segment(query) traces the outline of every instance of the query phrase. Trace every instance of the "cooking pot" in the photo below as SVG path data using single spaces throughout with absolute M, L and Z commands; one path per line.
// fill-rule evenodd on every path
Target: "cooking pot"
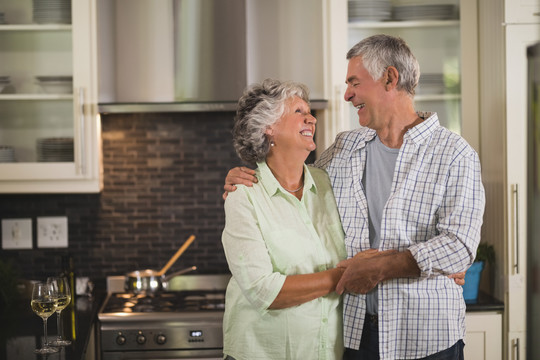
M 197 266 L 191 266 L 191 267 L 181 270 L 167 276 L 160 275 L 160 271 L 149 269 L 134 271 L 126 274 L 125 287 L 125 291 L 136 293 L 153 294 L 168 289 L 168 281 L 172 278 L 181 274 L 196 270 Z
M 171 258 L 165 266 L 159 271 L 148 269 L 134 271 L 126 274 L 125 286 L 125 290 L 131 292 L 152 294 L 166 289 L 168 284 L 168 280 L 175 276 L 191 271 L 196 270 L 196 265 L 179 271 L 165 277 L 165 273 L 194 240 L 195 236 L 191 235 L 182 246 Z

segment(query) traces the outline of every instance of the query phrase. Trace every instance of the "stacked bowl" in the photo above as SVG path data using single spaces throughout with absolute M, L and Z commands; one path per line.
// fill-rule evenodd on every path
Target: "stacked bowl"
M 3 90 L 4 88 L 5 87 L 10 84 L 10 77 L 8 76 L 0 76 L 0 94 Z
M 391 19 L 392 11 L 392 5 L 390 0 L 348 0 L 348 16 L 350 22 L 361 21 L 382 21 Z
M 38 24 L 71 24 L 71 0 L 33 0 L 33 21 Z
M 37 162 L 74 162 L 74 153 L 73 138 L 68 138 L 56 137 L 54 138 L 43 138 L 37 139 Z
M 14 153 L 14 148 L 10 146 L 4 146 L 0 145 L 0 163 L 15 162 Z

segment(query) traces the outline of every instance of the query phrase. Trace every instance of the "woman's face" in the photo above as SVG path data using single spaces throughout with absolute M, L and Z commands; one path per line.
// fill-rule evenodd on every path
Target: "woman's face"
M 293 151 L 304 150 L 308 152 L 315 150 L 316 146 L 314 140 L 316 119 L 311 114 L 308 104 L 302 99 L 296 96 L 285 101 L 285 109 L 282 116 L 269 130 L 269 134 L 275 145 L 272 150 L 277 151 Z

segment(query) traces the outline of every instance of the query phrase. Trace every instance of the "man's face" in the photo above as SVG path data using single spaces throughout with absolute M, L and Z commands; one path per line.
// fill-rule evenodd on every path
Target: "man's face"
M 377 130 L 377 124 L 379 119 L 387 104 L 385 104 L 386 93 L 384 83 L 384 76 L 378 80 L 374 80 L 365 68 L 361 56 L 350 58 L 348 65 L 346 80 L 347 88 L 344 96 L 345 100 L 351 102 L 357 110 L 360 125 Z

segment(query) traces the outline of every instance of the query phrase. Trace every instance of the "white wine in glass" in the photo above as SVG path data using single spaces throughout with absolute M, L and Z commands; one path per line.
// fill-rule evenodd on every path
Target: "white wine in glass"
M 56 311 L 57 301 L 53 293 L 52 287 L 48 283 L 38 282 L 33 287 L 31 302 L 31 307 L 34 312 L 43 319 L 44 329 L 44 342 L 41 348 L 35 349 L 35 353 L 44 354 L 49 354 L 58 352 L 60 349 L 49 346 L 47 338 L 47 319 Z
M 63 338 L 63 330 L 61 318 L 61 314 L 62 310 L 66 308 L 71 301 L 71 292 L 68 281 L 67 277 L 49 277 L 47 281 L 52 287 L 54 295 L 57 300 L 57 305 L 56 309 L 57 315 L 57 325 L 58 335 L 52 344 L 56 346 L 63 346 L 70 345 L 71 341 Z

